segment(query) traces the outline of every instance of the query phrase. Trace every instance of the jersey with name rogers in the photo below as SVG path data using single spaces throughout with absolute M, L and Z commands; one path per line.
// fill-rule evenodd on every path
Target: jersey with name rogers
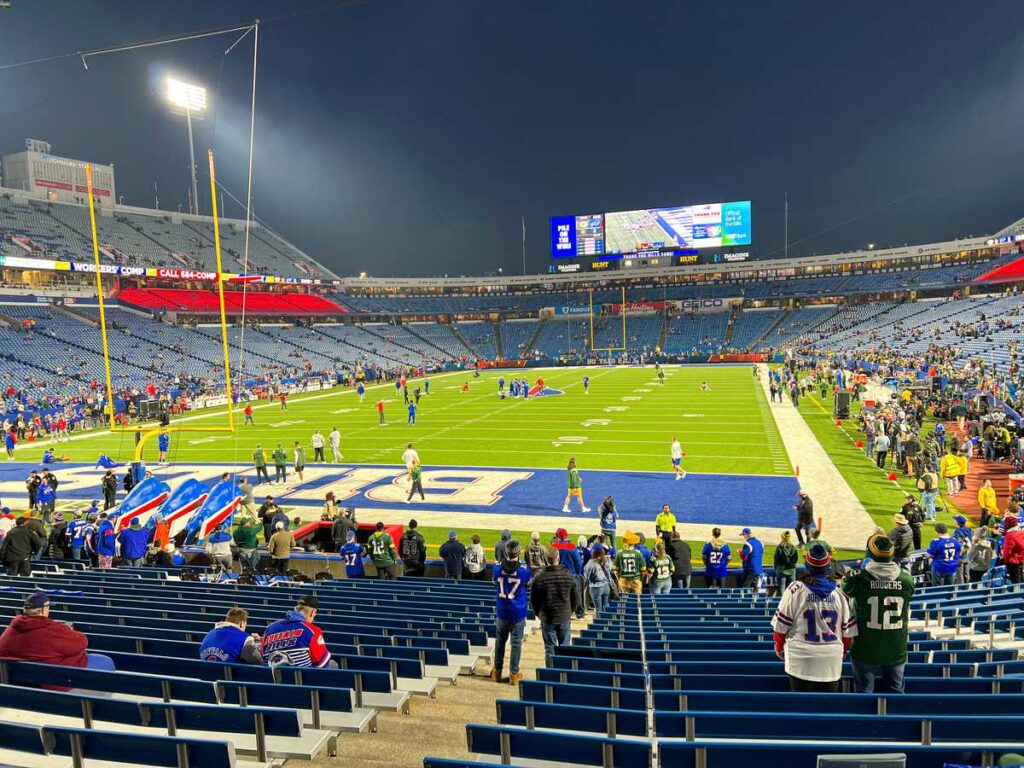
M 831 682 L 841 679 L 844 649 L 843 638 L 857 635 L 857 625 L 847 596 L 837 586 L 826 594 L 817 593 L 804 583 L 798 580 L 788 587 L 781 599 L 772 622 L 773 631 L 787 635 L 785 646 L 785 670 L 788 675 L 804 680 L 818 682 Z
M 264 658 L 268 663 L 302 667 L 325 667 L 331 659 L 320 628 L 308 622 L 301 613 L 290 611 L 284 620 L 275 622 L 268 627 L 262 639 L 261 650 Z

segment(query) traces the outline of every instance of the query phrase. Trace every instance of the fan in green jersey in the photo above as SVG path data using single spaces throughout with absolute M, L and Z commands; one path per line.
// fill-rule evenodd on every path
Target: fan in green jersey
M 851 655 L 855 688 L 857 693 L 874 693 L 876 680 L 880 680 L 881 692 L 902 693 L 907 652 L 910 602 L 915 590 L 912 577 L 893 562 L 894 546 L 892 541 L 884 535 L 874 535 L 868 540 L 866 557 L 861 570 L 846 577 L 841 586 L 853 604 L 858 630 L 852 644 Z

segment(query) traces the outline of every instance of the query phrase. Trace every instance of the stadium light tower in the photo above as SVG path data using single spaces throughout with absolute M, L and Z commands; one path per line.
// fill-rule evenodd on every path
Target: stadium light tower
M 191 211 L 194 215 L 199 213 L 197 191 L 196 165 L 194 151 L 192 119 L 202 120 L 205 116 L 207 105 L 207 93 L 205 88 L 172 78 L 167 78 L 166 83 L 167 88 L 166 95 L 174 114 L 183 114 L 187 121 L 190 158 L 192 200 Z

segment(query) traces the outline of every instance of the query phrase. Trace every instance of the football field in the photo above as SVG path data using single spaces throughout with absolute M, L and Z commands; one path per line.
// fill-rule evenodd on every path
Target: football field
M 316 516 L 328 490 L 340 501 L 385 520 L 407 520 L 411 511 L 429 526 L 466 526 L 482 530 L 547 528 L 566 522 L 580 532 L 596 531 L 596 512 L 603 498 L 611 495 L 618 509 L 621 527 L 649 530 L 663 503 L 671 504 L 686 535 L 703 537 L 711 525 L 781 529 L 790 525 L 797 480 L 762 389 L 748 366 L 666 367 L 663 383 L 652 368 L 534 369 L 445 374 L 430 378 L 430 394 L 421 397 L 415 424 L 409 424 L 404 399 L 392 384 L 370 386 L 362 404 L 354 391 L 342 388 L 289 398 L 287 409 L 263 402 L 254 405 L 255 426 L 245 426 L 238 410 L 236 433 L 172 432 L 167 466 L 157 466 L 156 439 L 145 444 L 146 465 L 172 486 L 189 476 L 213 483 L 225 470 L 254 479 L 253 454 L 259 445 L 268 457 L 279 443 L 288 454 L 288 481 L 257 485 L 257 499 L 268 493 L 306 517 Z M 94 466 L 100 453 L 122 463 L 132 460 L 134 436 L 99 432 L 52 446 L 68 460 L 57 464 L 61 500 L 95 498 L 103 470 Z M 24 494 L 24 474 L 41 459 L 43 445 L 25 445 L 0 473 L 0 493 L 6 497 Z M 411 442 L 422 460 L 425 498 L 407 502 L 402 453 Z M 500 399 L 498 381 L 515 375 L 544 380 L 548 395 Z M 574 456 L 582 476 L 586 514 L 573 502 L 570 523 L 561 511 L 566 491 L 566 463 Z M 341 461 L 315 463 L 310 437 L 317 428 L 326 437 L 334 426 L 341 432 Z M 223 410 L 181 417 L 171 426 L 194 427 L 224 425 Z M 673 436 L 683 444 L 685 479 L 676 480 L 669 457 Z M 306 467 L 301 479 L 292 470 L 294 442 L 305 447 Z M 387 425 L 379 426 L 375 403 L 383 398 Z M 583 376 L 590 376 L 590 394 L 583 393 Z

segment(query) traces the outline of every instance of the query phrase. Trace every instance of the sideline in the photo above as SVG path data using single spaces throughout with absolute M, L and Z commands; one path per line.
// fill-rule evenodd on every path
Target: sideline
M 876 525 L 811 430 L 797 408 L 785 402 L 768 404 L 794 467 L 799 467 L 799 483 L 815 502 L 815 518 L 823 521 L 822 535 L 830 544 L 839 548 L 860 550 Z M 759 367 L 760 375 L 759 380 L 766 399 L 769 397 L 768 366 L 762 363 Z

